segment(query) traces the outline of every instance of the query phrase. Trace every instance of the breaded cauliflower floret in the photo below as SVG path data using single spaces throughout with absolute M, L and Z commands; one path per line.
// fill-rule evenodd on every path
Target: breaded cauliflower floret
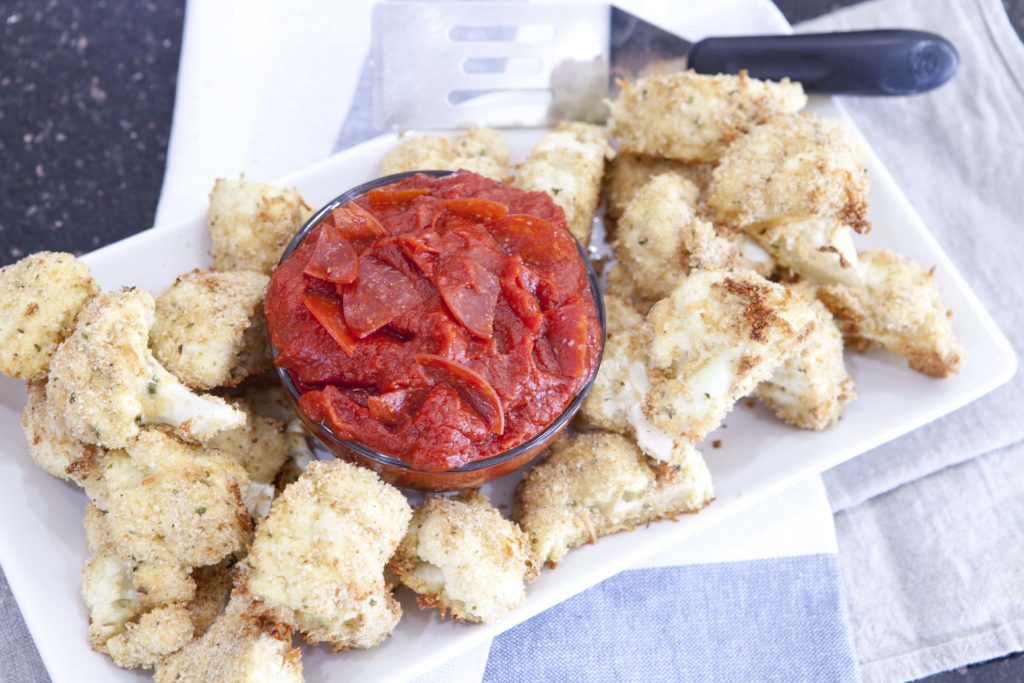
M 232 570 L 234 563 L 233 558 L 227 558 L 220 563 L 194 569 L 192 575 L 196 588 L 194 597 L 188 602 L 187 607 L 191 615 L 194 627 L 194 636 L 198 638 L 205 633 L 224 610 L 232 587 Z
M 710 475 L 699 452 L 691 447 L 684 462 L 676 466 L 656 465 L 645 457 L 632 441 L 620 435 L 603 432 L 587 432 L 562 437 L 553 445 L 549 458 L 529 472 L 517 489 L 515 518 L 529 535 L 538 561 L 553 565 L 561 560 L 570 549 L 595 541 L 602 536 L 660 519 L 700 510 L 714 498 Z
M 28 445 L 29 452 L 34 462 L 50 474 L 61 479 L 72 479 L 71 466 L 90 457 L 96 447 L 68 437 L 46 399 L 46 380 L 29 381 L 27 389 L 28 397 L 27 403 L 21 415 L 21 422 Z
M 927 270 L 909 258 L 886 250 L 863 252 L 859 254 L 865 281 L 861 286 L 829 285 L 819 289 L 819 297 L 832 312 L 846 336 L 861 346 L 877 345 L 907 359 L 911 368 L 936 377 L 946 377 L 959 371 L 963 350 L 953 331 L 949 311 L 944 304 L 931 270 Z
M 408 530 L 389 565 L 401 582 L 418 594 L 417 603 L 424 608 L 437 608 L 443 616 L 449 609 L 455 619 L 486 623 L 494 621 L 523 604 L 525 600 L 525 582 L 534 580 L 537 574 L 528 536 L 513 522 L 504 519 L 482 493 L 473 492 L 454 498 L 432 497 L 414 510 Z
M 650 429 L 636 431 L 641 447 L 651 456 L 664 460 L 678 445 L 679 438 L 694 445 L 720 425 L 737 400 L 749 394 L 809 338 L 816 326 L 816 313 L 810 302 L 778 284 L 772 283 L 752 272 L 695 272 L 683 281 L 670 296 L 654 305 L 647 317 L 651 336 L 649 349 L 650 389 L 646 394 L 644 411 Z
M 223 454 L 211 449 L 202 449 L 184 443 L 153 429 L 145 429 L 126 451 L 109 451 L 104 464 L 109 491 L 107 519 L 119 553 L 141 562 L 162 562 L 192 567 L 216 564 L 229 555 L 243 549 L 251 535 L 251 520 L 242 500 L 242 492 L 248 487 L 248 478 L 242 467 Z
M 608 131 L 619 142 L 619 151 L 657 156 L 683 161 L 714 162 L 721 157 L 729 143 L 752 128 L 781 114 L 799 111 L 807 104 L 801 84 L 788 81 L 772 82 L 749 78 L 746 74 L 706 76 L 687 71 L 680 73 L 657 74 L 622 83 L 622 91 L 612 103 Z
M 537 142 L 530 155 L 518 168 L 513 184 L 518 189 L 546 192 L 564 212 L 567 227 L 572 235 L 585 247 L 589 244 L 593 220 L 597 209 L 606 159 L 613 155 L 604 127 L 584 123 L 563 122 Z
M 768 380 L 757 386 L 756 395 L 785 422 L 804 429 L 821 430 L 835 424 L 841 416 L 846 404 L 855 398 L 853 383 L 846 370 L 844 362 L 842 333 L 828 309 L 816 299 L 816 288 L 806 283 L 799 283 L 792 286 L 793 291 L 806 298 L 814 309 L 817 320 L 814 330 L 799 351 L 793 353 L 779 366 Z
M 105 645 L 106 651 L 117 665 L 124 668 L 154 668 L 161 660 L 184 647 L 193 638 L 193 625 L 190 614 L 185 606 L 176 604 L 157 608 L 143 614 L 138 621 L 126 624 L 124 631 L 108 640 Z
M 508 178 L 509 156 L 504 134 L 492 129 L 480 128 L 467 131 L 456 138 L 453 143 L 445 136 L 431 135 L 402 136 L 397 145 L 382 161 L 381 176 L 404 172 L 424 170 L 468 170 L 498 181 L 504 181 Z
M 383 569 L 404 535 L 412 513 L 402 493 L 381 481 L 373 472 L 339 461 L 314 461 L 296 482 L 288 486 L 259 526 L 246 562 L 250 570 L 246 585 L 252 598 L 260 601 L 282 621 L 300 630 L 309 642 L 329 642 L 336 649 L 374 647 L 389 636 L 401 616 L 401 609 L 385 585 Z
M 870 228 L 866 218 L 869 181 L 860 145 L 844 123 L 807 114 L 780 117 L 755 129 L 732 144 L 713 174 L 708 205 L 719 222 L 744 229 L 779 261 L 802 275 L 824 283 L 834 282 L 857 283 L 860 277 L 851 231 L 865 232 Z
M 285 430 L 285 425 L 277 420 L 259 415 L 252 411 L 246 410 L 248 417 L 245 425 L 240 428 L 223 432 L 207 442 L 207 446 L 221 451 L 243 466 L 252 482 L 267 484 L 272 483 L 283 465 L 289 458 L 289 440 Z M 241 402 L 240 407 L 247 409 L 246 403 Z
M 154 359 L 147 344 L 155 306 L 151 295 L 140 289 L 126 288 L 101 294 L 89 302 L 81 312 L 74 332 L 59 348 L 52 358 L 46 392 L 52 410 L 58 410 L 69 437 L 108 448 L 123 448 L 135 439 L 142 425 L 155 424 L 169 425 L 183 437 L 203 441 L 224 430 L 244 425 L 245 414 L 218 397 L 195 395 Z
M 16 378 L 29 380 L 45 378 L 50 360 L 57 347 L 73 331 L 75 318 L 86 302 L 98 293 L 99 289 L 88 267 L 69 253 L 38 252 L 0 269 L 0 373 Z
M 157 360 L 190 388 L 202 390 L 237 385 L 247 377 L 270 368 L 269 345 L 263 308 L 263 301 L 269 278 L 263 274 L 249 271 L 205 272 L 197 269 L 178 277 L 172 286 L 156 299 L 155 321 L 150 332 L 150 345 Z
M 607 167 L 604 184 L 606 203 L 606 216 L 613 222 L 617 222 L 638 191 L 655 176 L 670 173 L 690 181 L 699 191 L 692 204 L 702 208 L 713 167 L 709 164 L 682 162 L 654 156 L 631 154 L 617 154 Z
M 88 640 L 91 648 L 104 652 L 105 643 L 115 636 L 123 633 L 128 623 L 143 612 L 142 597 L 134 587 L 132 581 L 133 564 L 110 550 L 95 555 L 86 564 L 83 572 L 82 595 L 89 614 Z
M 213 270 L 224 271 L 247 270 L 269 275 L 279 261 L 288 243 L 312 214 L 311 209 L 296 190 L 279 188 L 265 184 L 239 180 L 218 179 L 210 195 L 208 225 L 212 241 Z
M 639 189 L 619 220 L 614 252 L 621 266 L 629 270 L 638 294 L 646 299 L 657 300 L 669 295 L 680 280 L 694 270 L 726 270 L 738 259 L 731 241 L 718 236 L 713 225 L 697 216 L 695 206 L 699 191 L 693 183 L 675 174 L 663 174 L 655 177 Z
M 278 624 L 268 623 L 253 611 L 251 603 L 237 592 L 231 599 L 226 610 L 201 637 L 195 639 L 180 651 L 158 663 L 155 674 L 155 683 L 301 683 L 303 679 L 300 650 L 291 646 L 291 630 Z

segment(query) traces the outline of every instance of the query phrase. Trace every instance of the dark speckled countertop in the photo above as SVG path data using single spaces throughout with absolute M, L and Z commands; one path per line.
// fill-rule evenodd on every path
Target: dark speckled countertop
M 161 185 L 172 115 L 185 0 L 107 2 L 103 0 L 0 0 L 2 35 L 0 42 L 0 179 L 0 266 L 40 249 L 86 252 L 151 227 Z M 927 683 L 1007 683 L 1024 680 L 1024 657 L 1018 655 L 926 678 Z M 860 0 L 775 0 L 791 22 L 811 18 Z M 1002 0 L 1019 35 L 1024 33 L 1024 0 Z M 39 660 L 34 652 L 0 652 L 0 656 Z

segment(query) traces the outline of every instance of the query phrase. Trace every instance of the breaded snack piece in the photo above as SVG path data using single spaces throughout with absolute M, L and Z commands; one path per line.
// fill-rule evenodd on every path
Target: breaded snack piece
M 680 73 L 657 74 L 619 83 L 623 90 L 610 106 L 609 132 L 618 142 L 619 150 L 626 153 L 643 154 L 690 162 L 716 162 L 731 142 L 757 125 L 764 123 L 781 114 L 800 111 L 807 103 L 800 84 L 784 79 L 778 83 L 749 78 L 746 74 L 706 76 L 687 71 Z
M 68 469 L 75 463 L 90 457 L 95 447 L 68 437 L 46 399 L 46 380 L 33 380 L 28 383 L 27 392 L 28 398 L 27 403 L 21 415 L 21 423 L 24 430 L 29 452 L 34 462 L 50 474 L 58 478 L 66 480 L 73 478 Z
M 710 474 L 699 452 L 691 447 L 684 462 L 672 466 L 654 463 L 644 456 L 632 441 L 620 435 L 604 432 L 588 432 L 562 436 L 552 447 L 550 457 L 527 474 L 517 490 L 515 518 L 530 537 L 537 560 L 552 565 L 560 561 L 570 549 L 595 541 L 602 536 L 657 520 L 700 510 L 714 498 Z
M 176 604 L 157 608 L 145 613 L 136 621 L 130 622 L 125 625 L 124 631 L 110 638 L 105 644 L 106 650 L 116 665 L 125 668 L 154 668 L 161 660 L 184 647 L 193 638 L 193 625 L 189 611 L 185 606 Z
M 233 558 L 228 558 L 219 563 L 194 569 L 192 575 L 196 588 L 194 597 L 187 604 L 194 627 L 194 637 L 198 638 L 204 634 L 225 609 L 232 587 L 232 570 L 234 562 Z
M 385 587 L 383 569 L 404 535 L 412 512 L 402 494 L 371 472 L 338 460 L 312 462 L 300 478 L 285 489 L 259 527 L 245 562 L 250 571 L 246 580 L 249 594 L 277 616 L 278 620 L 299 629 L 310 643 L 329 642 L 335 649 L 370 648 L 389 637 L 401 615 L 401 607 Z
M 286 437 L 288 444 L 289 459 L 284 464 L 277 478 L 276 483 L 278 491 L 283 491 L 285 487 L 298 479 L 316 457 L 309 445 L 308 440 L 310 436 L 304 425 L 300 419 L 294 418 L 286 426 Z
M 738 399 L 751 393 L 759 383 L 769 378 L 788 356 L 804 344 L 817 326 L 815 310 L 806 299 L 751 272 L 695 272 L 678 285 L 671 295 L 655 304 L 647 316 L 651 336 L 649 349 L 650 389 L 646 394 L 644 413 L 650 428 L 636 432 L 643 451 L 660 460 L 673 461 L 668 455 L 677 449 L 680 439 L 694 445 L 719 426 Z
M 597 209 L 606 159 L 613 155 L 604 127 L 578 122 L 563 122 L 537 142 L 528 158 L 518 168 L 513 184 L 518 189 L 546 192 L 565 213 L 566 224 L 571 234 L 585 247 L 589 244 L 593 220 Z
M 467 131 L 451 142 L 447 137 L 439 135 L 402 136 L 398 144 L 382 161 L 381 176 L 404 172 L 424 170 L 468 170 L 498 181 L 504 181 L 508 178 L 509 156 L 504 134 L 492 129 L 480 128 Z
M 474 622 L 490 623 L 525 603 L 525 583 L 536 578 L 537 573 L 528 536 L 513 522 L 504 519 L 483 494 L 475 491 L 455 498 L 431 497 L 415 509 L 407 532 L 389 565 L 401 582 L 418 594 L 417 602 L 423 609 L 437 608 L 443 616 L 449 609 L 455 619 Z
M 690 181 L 700 191 L 691 203 L 697 207 L 702 208 L 710 181 L 713 166 L 709 164 L 684 162 L 647 155 L 619 153 L 608 164 L 604 181 L 604 189 L 606 201 L 606 215 L 613 223 L 617 222 L 636 193 L 655 176 L 670 173 L 677 175 Z
M 606 271 L 604 292 L 606 296 L 615 296 L 629 303 L 630 306 L 644 315 L 656 301 L 644 297 L 639 293 L 637 285 L 633 278 L 630 270 L 619 263 L 614 263 Z
M 242 180 L 217 179 L 210 196 L 208 223 L 212 244 L 213 268 L 219 271 L 247 270 L 269 275 L 279 261 L 288 243 L 312 214 L 312 210 L 296 190 L 278 188 L 271 185 Z
M 128 623 L 143 612 L 142 597 L 132 585 L 132 562 L 121 558 L 111 550 L 96 554 L 87 562 L 83 571 L 82 595 L 89 615 L 88 642 L 94 650 L 103 652 L 107 641 L 124 632 Z
M 934 377 L 946 377 L 959 371 L 963 350 L 954 333 L 950 319 L 951 314 L 944 304 L 931 270 L 927 270 L 909 258 L 886 250 L 860 252 L 860 259 L 865 281 L 859 287 L 836 284 L 824 286 L 819 291 L 819 297 L 831 311 L 847 338 L 862 346 L 876 345 L 907 359 L 911 368 Z
M 232 597 L 226 610 L 201 637 L 197 638 L 178 652 L 158 663 L 155 674 L 155 683 L 301 683 L 303 679 L 300 650 L 292 647 L 290 630 L 278 624 L 268 623 L 252 610 L 252 605 L 245 596 L 237 593 Z
M 150 345 L 157 360 L 190 388 L 201 390 L 237 385 L 248 376 L 268 370 L 271 366 L 263 302 L 269 278 L 263 274 L 250 271 L 207 272 L 196 269 L 177 278 L 172 286 L 156 299 L 155 320 L 150 333 Z
M 669 295 L 681 279 L 694 270 L 720 270 L 729 268 L 738 260 L 734 245 L 728 240 L 718 236 L 713 225 L 697 216 L 695 206 L 699 190 L 693 183 L 677 175 L 669 173 L 656 176 L 639 189 L 619 220 L 616 240 L 614 245 L 616 258 L 623 267 L 629 270 L 637 292 L 643 298 L 657 300 Z
M 262 484 L 271 484 L 289 457 L 289 443 L 285 431 L 285 425 L 277 420 L 259 415 L 248 409 L 244 402 L 237 403 L 248 415 L 246 423 L 243 427 L 223 432 L 207 442 L 207 446 L 223 452 L 241 465 L 246 471 L 251 481 Z
M 46 396 L 52 410 L 58 411 L 68 437 L 108 448 L 124 448 L 135 439 L 143 425 L 154 424 L 168 425 L 185 438 L 203 441 L 221 431 L 244 425 L 245 414 L 218 397 L 194 394 L 156 361 L 148 347 L 149 330 L 153 320 L 155 304 L 151 294 L 136 288 L 125 288 L 98 295 L 81 310 L 74 332 L 59 348 L 52 358 Z
M 845 405 L 855 398 L 853 383 L 846 370 L 843 357 L 843 340 L 841 331 L 827 308 L 816 299 L 816 287 L 805 282 L 790 286 L 792 290 L 807 299 L 814 310 L 817 320 L 814 330 L 800 349 L 789 356 L 774 372 L 768 380 L 758 385 L 756 395 L 783 421 L 803 429 L 822 430 L 836 423 L 842 415 Z
M 870 227 L 866 219 L 869 182 L 861 147 L 848 128 L 841 122 L 808 114 L 779 117 L 755 129 L 732 144 L 713 174 L 708 203 L 717 221 L 744 229 L 780 262 L 805 276 L 824 283 L 834 282 L 857 283 L 860 277 L 850 229 L 865 233 Z
M 578 421 L 588 428 L 627 433 L 631 433 L 631 422 L 642 419 L 643 398 L 649 383 L 646 366 L 647 362 L 645 350 L 649 338 L 643 316 L 633 308 L 629 301 L 609 293 L 605 297 L 606 319 L 606 340 L 602 360 L 590 392 L 580 411 Z
M 242 493 L 250 482 L 243 468 L 222 453 L 189 445 L 154 429 L 145 429 L 126 451 L 111 451 L 105 455 L 103 465 L 109 490 L 107 522 L 119 553 L 140 562 L 160 562 L 194 567 L 216 564 L 226 557 L 243 549 L 251 536 L 251 520 L 242 500 Z
M 197 587 L 191 572 L 191 568 L 174 563 L 160 562 L 143 562 L 134 567 L 132 579 L 133 585 L 142 597 L 143 608 L 153 608 L 170 603 L 187 603 L 195 597 Z
M 16 378 L 29 380 L 45 378 L 50 360 L 57 347 L 73 330 L 76 316 L 87 301 L 98 293 L 99 289 L 88 267 L 71 254 L 44 251 L 30 255 L 13 264 L 0 268 L 0 373 Z
M 100 292 L 87 265 L 70 254 L 44 251 L 35 253 L 0 269 L 0 374 L 25 380 L 44 379 L 53 351 L 75 328 L 75 317 L 89 299 Z

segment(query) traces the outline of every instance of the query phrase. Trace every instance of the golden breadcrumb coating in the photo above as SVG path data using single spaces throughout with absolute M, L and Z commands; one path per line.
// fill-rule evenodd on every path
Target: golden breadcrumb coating
M 504 134 L 492 129 L 480 128 L 467 131 L 451 141 L 443 135 L 403 135 L 396 146 L 382 161 L 381 176 L 404 172 L 424 170 L 468 170 L 498 181 L 504 181 L 508 179 L 509 157 Z
M 145 429 L 126 451 L 111 451 L 104 456 L 105 475 L 109 489 L 107 522 L 119 553 L 140 562 L 164 562 L 192 567 L 216 564 L 229 555 L 243 549 L 251 535 L 251 520 L 241 498 L 249 482 L 244 469 L 221 452 L 188 445 L 155 429 Z
M 151 608 L 172 603 L 187 603 L 195 597 L 197 587 L 190 568 L 175 563 L 159 562 L 142 562 L 135 566 L 132 577 L 133 587 L 141 594 L 143 608 Z
M 732 141 L 752 128 L 781 114 L 800 111 L 807 103 L 800 84 L 783 79 L 780 83 L 749 78 L 746 74 L 706 76 L 687 71 L 680 73 L 656 74 L 620 83 L 622 91 L 612 103 L 608 129 L 622 152 L 659 156 L 681 161 L 716 162 Z
M 196 269 L 177 278 L 172 286 L 156 299 L 155 321 L 150 332 L 150 345 L 157 360 L 190 388 L 201 390 L 237 385 L 248 376 L 262 372 L 271 367 L 263 301 L 269 278 L 263 274 L 249 271 L 206 272 Z
M 614 263 L 606 268 L 605 275 L 606 284 L 603 290 L 606 296 L 611 295 L 618 297 L 629 303 L 631 307 L 644 315 L 656 301 L 646 298 L 641 295 L 629 269 L 618 263 Z
M 100 291 L 88 267 L 69 253 L 38 252 L 0 269 L 0 374 L 27 380 L 45 378 L 50 360 L 57 347 L 73 330 L 76 316 L 85 303 Z
M 290 630 L 278 624 L 269 623 L 253 610 L 250 602 L 237 592 L 231 599 L 226 610 L 201 637 L 195 639 L 178 652 L 158 663 L 155 674 L 155 683 L 301 683 L 303 679 L 300 650 L 292 647 Z
M 278 188 L 270 185 L 242 180 L 217 179 L 210 196 L 208 224 L 211 237 L 214 270 L 223 271 L 244 270 L 270 274 L 279 261 L 286 246 L 313 212 L 296 190 Z
M 493 622 L 526 602 L 525 583 L 534 579 L 537 573 L 528 536 L 513 522 L 504 519 L 483 494 L 474 491 L 455 498 L 431 497 L 415 509 L 407 532 L 389 565 L 401 582 L 418 594 L 417 602 L 423 608 L 437 608 L 443 616 L 449 609 L 455 619 L 486 623 Z
M 932 270 L 927 270 L 909 258 L 886 250 L 860 252 L 860 260 L 865 282 L 859 286 L 836 284 L 824 286 L 819 291 L 819 297 L 832 312 L 847 337 L 861 345 L 876 345 L 907 359 L 911 368 L 934 377 L 945 377 L 958 372 L 963 356 L 963 350 L 954 333 L 950 319 L 951 314 L 943 302 Z
M 730 268 L 738 259 L 733 243 L 717 235 L 712 224 L 697 216 L 695 204 L 700 190 L 691 182 L 675 174 L 660 174 L 639 189 L 619 220 L 614 252 L 621 266 L 629 270 L 637 292 L 643 298 L 657 300 L 669 295 L 681 279 L 694 270 L 718 270 Z
M 27 388 L 28 399 L 21 416 L 21 422 L 25 435 L 29 452 L 34 462 L 50 474 L 58 478 L 67 480 L 72 478 L 69 468 L 75 463 L 90 457 L 95 449 L 94 446 L 72 439 L 67 434 L 46 400 L 46 380 L 29 381 Z
M 530 155 L 518 168 L 512 185 L 522 190 L 546 192 L 565 213 L 566 224 L 571 234 L 585 247 L 589 244 L 593 221 L 598 205 L 606 158 L 613 156 L 604 127 L 584 123 L 563 122 L 537 142 Z
M 185 646 L 193 638 L 193 625 L 190 614 L 185 606 L 176 604 L 160 607 L 145 613 L 136 621 L 127 623 L 123 632 L 110 638 L 105 644 L 106 650 L 116 665 L 125 668 L 153 668 L 163 659 Z
M 120 558 L 112 549 L 96 553 L 87 563 L 83 571 L 82 594 L 89 615 L 88 642 L 93 649 L 103 652 L 106 642 L 115 636 L 123 633 L 128 623 L 143 612 L 141 595 L 135 590 L 132 581 L 133 562 Z
M 794 294 L 784 286 L 770 282 L 753 272 L 695 272 L 682 282 L 669 297 L 655 304 L 647 316 L 651 337 L 649 349 L 650 389 L 646 392 L 644 410 L 650 429 L 635 427 L 641 447 L 650 455 L 664 459 L 680 438 L 694 445 L 720 425 L 737 400 L 749 394 L 809 338 L 817 323 L 815 311 L 808 300 Z
M 81 310 L 74 333 L 62 344 L 52 358 L 46 392 L 51 409 L 57 411 L 69 437 L 108 448 L 125 447 L 135 439 L 143 424 L 169 424 L 183 437 L 202 441 L 223 430 L 244 425 L 245 414 L 217 397 L 193 394 L 154 359 L 148 347 L 148 336 L 156 305 L 151 295 L 137 288 L 125 288 L 96 296 Z
M 768 380 L 757 386 L 756 396 L 776 413 L 778 417 L 788 423 L 803 429 L 822 430 L 836 423 L 840 418 L 847 403 L 855 398 L 853 383 L 846 370 L 843 357 L 843 340 L 841 331 L 827 308 L 816 299 L 816 287 L 805 282 L 790 286 L 792 290 L 805 298 L 814 309 L 817 320 L 814 330 L 799 350 L 793 353 L 779 366 Z
M 400 618 L 402 610 L 385 586 L 383 568 L 404 535 L 412 512 L 403 495 L 372 472 L 338 460 L 312 462 L 300 478 L 286 489 L 274 502 L 269 515 L 259 524 L 246 564 L 250 569 L 246 584 L 250 595 L 276 614 L 281 621 L 293 625 L 310 642 L 328 642 L 336 649 L 373 647 L 388 637 Z
M 585 432 L 561 437 L 552 447 L 550 457 L 527 474 L 517 490 L 515 518 L 529 535 L 538 561 L 553 565 L 561 560 L 570 549 L 595 541 L 601 536 L 625 530 L 653 521 L 703 509 L 714 497 L 710 474 L 699 452 L 691 447 L 684 461 L 676 465 L 664 465 L 647 459 L 632 441 L 620 435 L 604 432 Z
M 228 558 L 215 565 L 211 565 L 194 569 L 192 575 L 196 588 L 194 597 L 188 602 L 187 606 L 192 618 L 194 629 L 194 637 L 199 637 L 204 634 L 225 609 L 232 586 L 232 570 L 234 562 L 233 558 Z
M 248 413 L 248 418 L 245 425 L 240 428 L 223 432 L 207 442 L 207 446 L 221 451 L 243 466 L 252 482 L 269 484 L 273 482 L 289 456 L 289 446 L 284 424 L 275 419 L 259 415 L 248 408 L 243 400 L 237 404 Z
M 698 190 L 698 194 L 692 203 L 698 208 L 698 212 L 702 213 L 713 166 L 711 164 L 684 162 L 653 156 L 621 153 L 616 155 L 608 165 L 605 176 L 604 189 L 606 204 L 606 217 L 613 223 L 617 223 L 629 203 L 640 189 L 655 176 L 670 173 L 690 181 Z

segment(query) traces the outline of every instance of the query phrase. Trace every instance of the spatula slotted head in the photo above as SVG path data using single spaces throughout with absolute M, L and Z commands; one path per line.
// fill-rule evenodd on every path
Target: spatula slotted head
M 603 102 L 608 92 L 610 11 L 608 5 L 548 5 L 527 3 L 407 2 L 380 4 L 374 8 L 371 56 L 374 68 L 374 113 L 376 126 L 381 129 L 543 126 L 562 119 L 602 120 L 606 114 Z

